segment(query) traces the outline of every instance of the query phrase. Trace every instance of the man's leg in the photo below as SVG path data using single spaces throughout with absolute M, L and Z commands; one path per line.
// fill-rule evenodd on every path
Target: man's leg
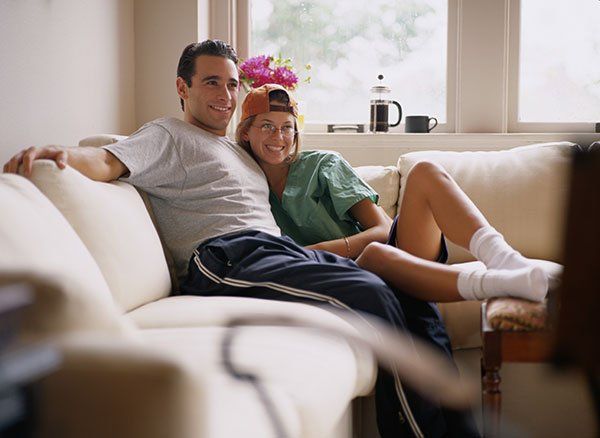
M 327 303 L 341 309 L 352 309 L 377 316 L 402 331 L 406 331 L 406 317 L 391 289 L 378 277 L 357 267 L 354 262 L 329 253 L 305 250 L 288 239 L 277 238 L 260 232 L 248 232 L 241 234 L 223 236 L 202 245 L 191 260 L 189 277 L 182 287 L 182 293 L 209 295 L 231 295 L 270 299 L 319 303 Z M 398 379 L 385 372 L 379 372 L 376 389 L 378 425 L 382 436 L 442 436 L 447 432 L 443 414 L 439 407 L 427 401 L 401 385 Z
M 407 326 L 412 333 L 425 342 L 438 349 L 453 361 L 453 354 L 450 340 L 437 305 L 432 302 L 420 300 L 397 289 L 393 289 L 406 316 Z M 476 423 L 471 411 L 457 411 L 443 408 L 442 411 L 447 424 L 449 437 L 474 436 L 478 435 Z M 434 262 L 445 264 L 448 258 L 448 253 L 443 234 L 441 235 L 438 254 Z M 397 226 L 399 219 L 398 215 L 394 220 L 390 230 L 387 244 L 395 247 L 397 238 Z

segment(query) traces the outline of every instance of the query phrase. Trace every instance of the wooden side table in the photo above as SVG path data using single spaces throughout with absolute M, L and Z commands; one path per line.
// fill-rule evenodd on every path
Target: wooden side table
M 500 370 L 503 362 L 544 362 L 550 357 L 552 346 L 551 332 L 545 327 L 545 322 L 547 313 L 545 305 L 512 298 L 501 298 L 495 303 L 483 302 L 481 308 L 481 326 L 483 350 L 481 363 L 483 416 L 484 438 L 499 437 L 501 432 L 500 426 L 501 409 Z M 488 321 L 488 310 L 490 305 L 503 306 L 517 308 L 517 315 L 512 322 L 509 315 L 508 323 L 496 320 Z M 536 312 L 535 323 L 529 327 L 515 322 L 529 311 Z

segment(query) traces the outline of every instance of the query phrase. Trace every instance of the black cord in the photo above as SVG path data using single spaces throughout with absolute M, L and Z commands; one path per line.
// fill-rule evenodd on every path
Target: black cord
M 232 361 L 232 357 L 231 353 L 233 341 L 235 336 L 239 330 L 239 326 L 233 325 L 228 326 L 223 338 L 221 345 L 221 353 L 225 370 L 233 377 L 239 380 L 245 381 L 251 384 L 255 389 L 273 427 L 276 438 L 288 438 L 281 419 L 274 404 L 270 398 L 266 389 L 257 375 L 246 372 L 243 372 L 235 368 Z

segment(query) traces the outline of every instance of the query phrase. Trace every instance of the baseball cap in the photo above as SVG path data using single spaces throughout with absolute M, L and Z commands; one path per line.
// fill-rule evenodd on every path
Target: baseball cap
M 242 103 L 242 113 L 241 120 L 243 121 L 252 116 L 272 111 L 287 112 L 291 113 L 294 117 L 298 117 L 297 102 L 289 93 L 285 88 L 277 84 L 265 84 L 265 85 L 250 90 Z M 276 90 L 281 90 L 287 94 L 289 101 L 289 105 L 271 104 L 269 100 L 270 93 Z

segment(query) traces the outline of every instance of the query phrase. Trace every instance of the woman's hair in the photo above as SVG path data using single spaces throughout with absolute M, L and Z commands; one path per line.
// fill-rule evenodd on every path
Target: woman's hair
M 250 142 L 242 138 L 245 133 L 249 130 L 251 125 L 255 122 L 256 116 L 250 116 L 238 124 L 235 137 L 237 143 L 249 153 L 254 156 L 251 147 Z M 273 104 L 288 105 L 289 101 L 288 95 L 283 90 L 274 90 L 269 93 L 269 102 Z M 294 137 L 293 147 L 293 151 L 288 157 L 288 163 L 295 161 L 301 149 L 301 139 L 298 130 L 297 120 L 294 116 L 294 127 L 297 132 Z

